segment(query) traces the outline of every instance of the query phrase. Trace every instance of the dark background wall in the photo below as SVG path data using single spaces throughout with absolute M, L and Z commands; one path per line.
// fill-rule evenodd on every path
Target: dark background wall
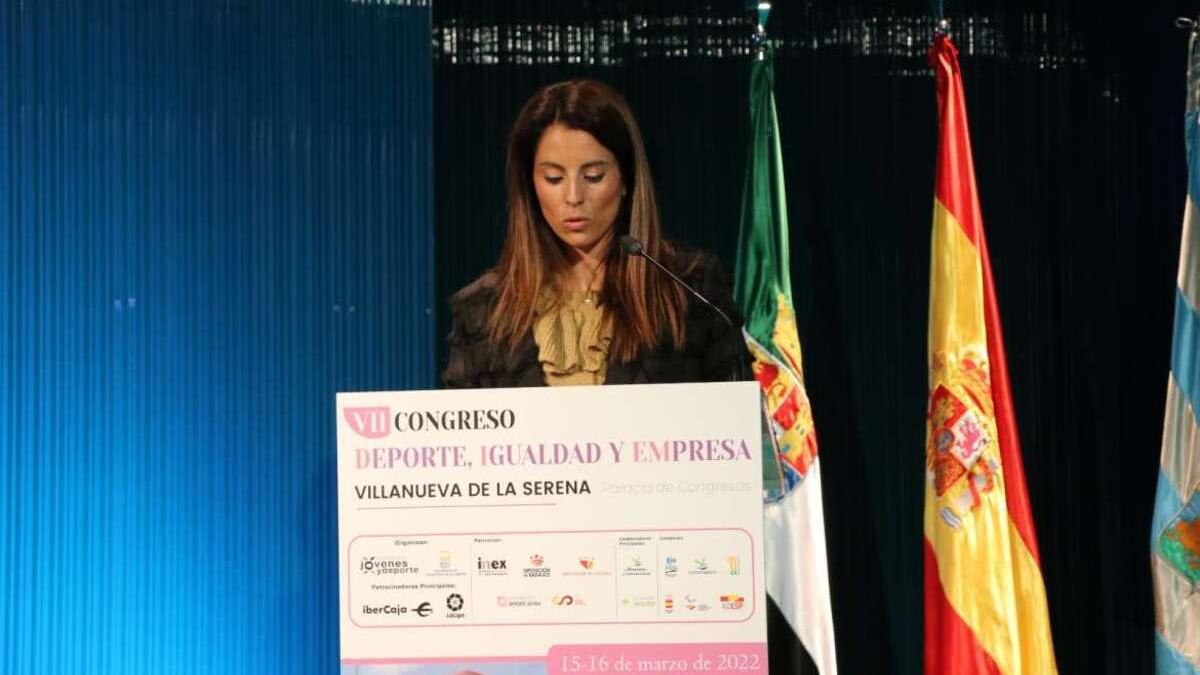
M 1172 22 L 1190 9 L 1170 2 L 1104 8 L 1093 3 L 945 3 L 960 46 L 983 210 L 997 278 L 1021 434 L 1061 673 L 1151 673 L 1153 622 L 1147 545 L 1169 358 L 1173 289 L 1185 187 L 1182 126 L 1187 35 Z M 936 131 L 934 81 L 924 59 L 933 24 L 928 3 L 777 2 L 768 28 L 780 43 L 776 64 L 776 89 L 788 183 L 795 287 L 809 385 L 822 451 L 831 578 L 841 673 L 919 673 L 922 648 L 921 545 L 929 244 Z M 438 297 L 443 298 L 492 264 L 504 232 L 503 151 L 506 132 L 522 102 L 540 85 L 583 73 L 609 81 L 625 92 L 643 126 L 669 235 L 716 251 L 733 266 L 748 122 L 748 17 L 742 2 L 526 2 L 476 3 L 461 0 L 435 3 L 435 147 Z M 791 661 L 773 652 L 773 667 L 783 670 Z M 438 333 L 447 329 L 443 304 Z

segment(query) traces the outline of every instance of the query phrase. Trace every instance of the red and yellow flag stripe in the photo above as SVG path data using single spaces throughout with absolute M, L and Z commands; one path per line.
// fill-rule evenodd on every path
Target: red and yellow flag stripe
M 941 129 L 933 221 L 929 328 L 930 398 L 928 410 L 925 515 L 925 672 L 929 675 L 1050 675 L 1057 673 L 1036 539 L 1025 483 L 999 317 L 974 175 L 961 75 L 956 50 L 948 36 L 938 36 L 930 54 L 936 74 Z

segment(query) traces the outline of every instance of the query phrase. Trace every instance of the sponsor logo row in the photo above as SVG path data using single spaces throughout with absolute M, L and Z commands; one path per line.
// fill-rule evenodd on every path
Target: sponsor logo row
M 678 577 L 682 573 L 691 576 L 713 576 L 718 575 L 739 576 L 741 572 L 741 558 L 737 555 L 726 556 L 719 562 L 711 562 L 707 556 L 695 557 L 681 563 L 679 558 L 669 555 L 664 557 L 661 568 L 662 575 L 669 578 Z M 510 569 L 510 559 L 475 556 L 473 568 L 479 576 L 506 576 L 519 569 L 520 575 L 530 578 L 550 577 L 552 572 L 543 555 L 536 553 L 528 556 L 528 564 L 521 566 L 515 565 Z M 377 576 L 421 574 L 423 569 L 404 558 L 392 558 L 376 556 L 362 556 L 358 569 L 362 574 Z M 611 571 L 598 569 L 595 557 L 590 555 L 580 555 L 576 559 L 565 562 L 566 567 L 558 569 L 565 576 L 610 575 Z M 441 551 L 439 555 L 437 567 L 431 570 L 425 568 L 424 573 L 433 576 L 445 576 L 466 575 L 460 568 L 455 567 L 453 555 L 448 551 Z M 631 556 L 619 573 L 624 576 L 651 576 L 655 571 L 639 556 Z
M 662 598 L 661 605 L 654 595 L 626 596 L 620 599 L 621 608 L 646 609 L 660 607 L 664 614 L 692 613 L 719 610 L 735 611 L 744 608 L 745 597 L 737 594 L 724 594 L 714 597 L 697 594 L 668 594 Z M 425 619 L 437 614 L 443 618 L 458 619 L 465 618 L 466 601 L 460 593 L 450 593 L 445 598 L 443 608 L 430 601 L 408 604 L 362 604 L 362 615 L 388 617 L 409 616 Z M 535 608 L 547 606 L 568 607 L 588 607 L 588 601 L 580 594 L 559 594 L 550 596 L 520 595 L 496 595 L 496 606 L 500 608 Z
M 686 593 L 679 595 L 667 594 L 663 600 L 663 613 L 668 614 L 687 612 L 707 612 L 715 609 L 735 611 L 744 608 L 745 597 L 737 594 L 724 594 L 717 597 L 715 603 L 711 597 Z
M 426 618 L 438 613 L 448 618 L 463 618 L 466 602 L 460 593 L 450 593 L 445 597 L 444 610 L 435 607 L 434 603 L 426 600 L 412 605 L 391 603 L 383 604 L 362 604 L 362 612 L 363 616 L 414 616 L 420 618 Z

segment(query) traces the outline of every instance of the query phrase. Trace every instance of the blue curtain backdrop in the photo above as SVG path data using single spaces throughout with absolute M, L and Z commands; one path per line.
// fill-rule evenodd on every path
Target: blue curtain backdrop
M 433 383 L 430 10 L 427 1 L 132 0 L 28 2 L 0 3 L 0 673 L 317 673 L 338 668 L 334 400 L 336 390 L 426 388 Z

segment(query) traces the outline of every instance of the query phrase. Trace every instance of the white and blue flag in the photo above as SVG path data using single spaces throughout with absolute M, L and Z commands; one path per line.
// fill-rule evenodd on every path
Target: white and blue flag
M 1188 168 L 1188 193 L 1185 208 L 1175 306 L 1172 353 L 1151 544 L 1155 600 L 1157 675 L 1200 675 L 1200 419 L 1197 414 L 1200 401 L 1200 229 L 1196 204 L 1200 204 L 1200 56 L 1197 52 L 1197 34 L 1193 32 L 1189 53 L 1187 110 L 1185 115 Z

